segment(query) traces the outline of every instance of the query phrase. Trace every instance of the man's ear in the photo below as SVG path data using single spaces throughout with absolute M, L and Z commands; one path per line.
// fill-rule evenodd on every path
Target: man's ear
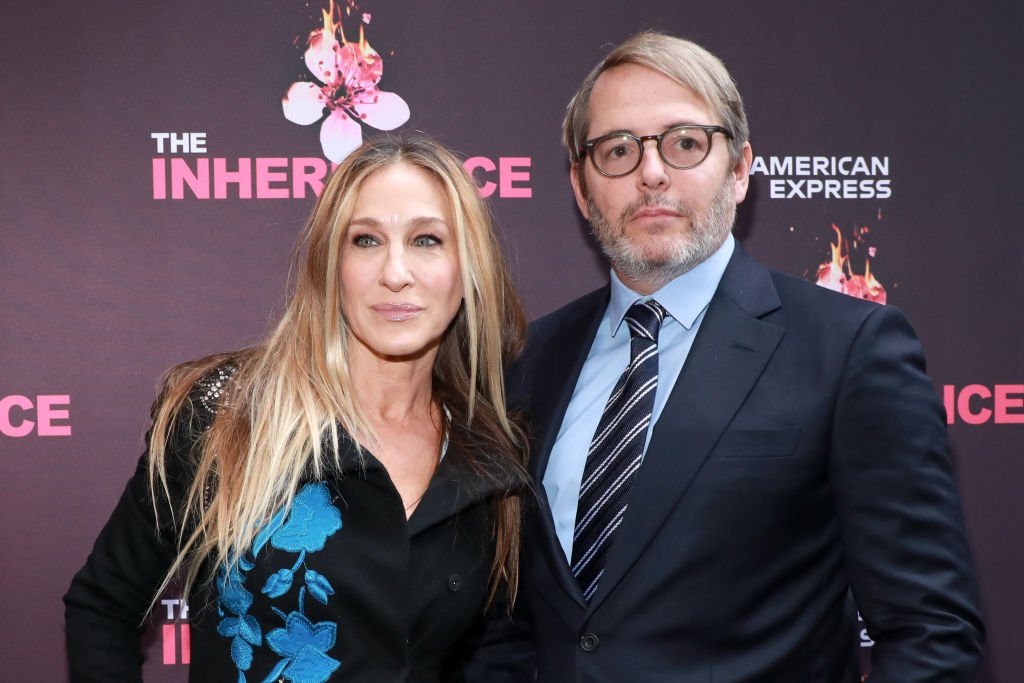
M 581 162 L 572 163 L 570 170 L 570 179 L 577 205 L 584 218 L 590 219 L 586 196 L 586 192 L 583 188 L 581 179 L 579 175 L 581 172 Z
M 737 204 L 741 203 L 745 199 L 749 186 L 749 175 L 752 162 L 752 149 L 749 142 L 745 142 L 739 159 L 733 170 L 734 174 L 734 184 L 735 200 Z

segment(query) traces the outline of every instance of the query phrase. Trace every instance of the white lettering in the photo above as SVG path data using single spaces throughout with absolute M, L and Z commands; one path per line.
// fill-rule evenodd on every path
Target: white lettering
M 183 153 L 187 154 L 206 153 L 206 132 L 184 132 L 180 133 L 170 132 L 153 132 L 149 135 L 156 143 L 156 150 L 158 154 L 171 153 Z
M 768 176 L 769 197 L 773 199 L 839 199 L 884 200 L 892 197 L 891 179 L 887 177 L 890 169 L 890 157 L 840 156 L 766 156 L 753 158 L 750 170 L 751 176 L 761 175 Z
M 774 176 L 812 176 L 861 175 L 873 177 L 889 176 L 890 159 L 886 157 L 840 156 L 786 156 L 782 157 L 772 156 L 770 157 L 755 157 L 752 163 L 750 173 Z
M 170 598 L 160 600 L 160 603 L 166 607 L 166 621 L 175 621 L 175 607 L 179 607 L 178 614 L 178 618 L 183 620 L 188 619 L 189 611 L 189 606 L 186 600 L 182 599 L 176 599 Z

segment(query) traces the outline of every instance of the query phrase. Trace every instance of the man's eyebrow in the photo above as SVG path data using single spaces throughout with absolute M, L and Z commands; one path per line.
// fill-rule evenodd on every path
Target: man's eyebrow
M 705 124 L 701 124 L 691 119 L 687 119 L 683 120 L 677 120 L 666 125 L 661 132 L 663 132 L 669 129 L 682 126 L 688 126 L 707 125 Z M 635 131 L 628 129 L 616 129 L 599 135 L 592 136 L 588 139 L 594 139 L 602 137 L 606 137 L 616 135 L 631 135 L 638 136 Z

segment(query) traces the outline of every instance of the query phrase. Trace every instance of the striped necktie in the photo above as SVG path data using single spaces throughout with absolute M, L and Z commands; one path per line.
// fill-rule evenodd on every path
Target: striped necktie
M 633 304 L 624 317 L 631 334 L 629 363 L 613 389 L 601 417 L 586 459 L 576 517 L 572 555 L 572 570 L 588 603 L 595 592 L 603 572 L 608 551 L 626 510 L 631 486 L 642 460 L 647 431 L 651 421 L 658 378 L 658 333 L 667 311 L 653 299 Z

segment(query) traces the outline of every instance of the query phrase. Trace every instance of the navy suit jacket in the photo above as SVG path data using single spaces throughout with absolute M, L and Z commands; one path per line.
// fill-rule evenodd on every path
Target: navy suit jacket
M 569 400 L 608 301 L 606 286 L 533 323 L 527 350 L 509 374 L 510 401 L 526 410 L 533 423 L 531 466 L 539 497 L 526 522 L 518 615 L 529 631 L 529 645 L 512 639 L 509 624 L 493 623 L 475 662 L 465 670 L 470 681 L 537 680 L 546 683 L 741 683 L 842 683 L 859 681 L 855 599 L 874 641 L 872 682 L 971 681 L 980 661 L 983 637 L 975 580 L 954 479 L 942 407 L 925 369 L 921 346 L 900 311 L 835 293 L 762 267 L 737 246 L 668 401 L 656 425 L 598 589 L 589 605 L 583 598 L 559 545 L 540 481 Z

